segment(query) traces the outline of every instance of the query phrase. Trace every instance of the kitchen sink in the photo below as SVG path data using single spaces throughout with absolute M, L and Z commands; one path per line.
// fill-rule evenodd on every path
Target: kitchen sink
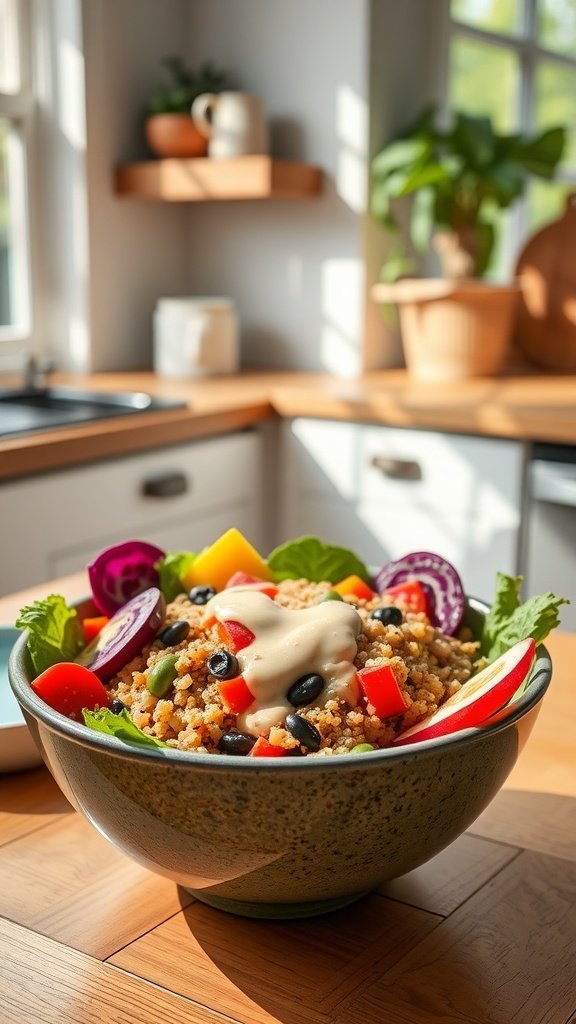
M 149 412 L 186 408 L 187 402 L 177 399 L 159 398 L 143 392 L 103 392 L 53 387 L 0 390 L 0 438 L 112 418 L 139 415 Z

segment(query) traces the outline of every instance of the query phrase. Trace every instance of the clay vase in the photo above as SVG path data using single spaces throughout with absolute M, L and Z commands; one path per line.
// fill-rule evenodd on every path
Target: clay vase
M 145 123 L 145 133 L 146 141 L 150 149 L 156 156 L 166 158 L 189 158 L 206 156 L 208 142 L 206 137 L 200 132 L 189 114 L 183 113 L 165 113 L 148 116 Z
M 391 284 L 375 284 L 371 291 L 373 299 L 380 303 L 395 303 L 398 308 L 406 366 L 410 375 L 421 380 L 441 382 L 501 374 L 509 352 L 515 312 L 520 290 L 517 285 L 499 286 L 475 279 L 455 281 L 440 279 L 407 279 Z

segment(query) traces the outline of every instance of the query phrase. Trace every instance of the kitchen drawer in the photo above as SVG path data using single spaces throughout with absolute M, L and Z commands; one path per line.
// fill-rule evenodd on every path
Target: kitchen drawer
M 467 516 L 474 513 L 492 515 L 496 505 L 503 520 L 518 507 L 522 487 L 524 456 L 522 443 L 513 441 L 444 434 L 426 431 L 303 419 L 296 419 L 284 426 L 284 440 L 287 478 L 296 482 L 299 491 L 326 497 L 369 500 L 403 508 L 410 504 L 424 512 L 442 509 L 459 512 Z
M 2 525 L 0 537 L 0 593 L 8 593 L 51 578 L 55 570 L 73 564 L 76 555 L 128 537 L 156 539 L 166 548 L 174 529 L 189 526 L 177 535 L 186 541 L 184 548 L 194 547 L 194 522 L 212 520 L 214 527 L 208 540 L 217 537 L 221 512 L 227 524 L 234 526 L 237 509 L 251 509 L 249 535 L 257 546 L 261 540 L 259 507 L 262 475 L 262 439 L 259 431 L 246 431 L 65 471 L 7 483 L 0 486 L 0 514 Z

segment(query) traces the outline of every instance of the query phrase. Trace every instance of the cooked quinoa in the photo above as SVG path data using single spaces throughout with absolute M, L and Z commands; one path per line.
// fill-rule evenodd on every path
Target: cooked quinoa
M 377 749 L 389 746 L 397 735 L 432 713 L 473 674 L 478 645 L 462 632 L 458 637 L 446 636 L 431 624 L 423 613 L 416 614 L 405 611 L 401 625 L 385 625 L 370 615 L 373 610 L 387 603 L 384 597 L 376 596 L 368 602 L 348 595 L 345 600 L 357 610 L 363 624 L 354 665 L 358 669 L 389 665 L 408 705 L 403 714 L 383 720 L 372 714 L 363 697 L 354 708 L 341 698 L 297 708 L 298 714 L 318 730 L 321 740 L 318 752 L 308 752 L 288 730 L 282 727 L 273 727 L 267 737 L 271 743 L 285 747 L 291 753 L 315 757 L 348 752 L 357 744 L 368 743 Z M 126 705 L 135 724 L 146 733 L 178 749 L 208 753 L 217 753 L 222 734 L 237 731 L 236 716 L 226 711 L 222 703 L 217 679 L 207 669 L 208 657 L 224 646 L 216 625 L 205 626 L 205 608 L 191 603 L 183 593 L 167 606 L 166 625 L 185 619 L 191 624 L 188 638 L 173 647 L 166 647 L 158 637 L 110 681 L 110 695 Z M 286 609 L 298 610 L 316 605 L 331 587 L 330 583 L 315 583 L 305 580 L 288 580 L 280 583 L 274 601 Z M 147 678 L 154 665 L 168 654 L 177 654 L 176 667 L 178 674 L 166 696 L 158 698 L 147 690 Z

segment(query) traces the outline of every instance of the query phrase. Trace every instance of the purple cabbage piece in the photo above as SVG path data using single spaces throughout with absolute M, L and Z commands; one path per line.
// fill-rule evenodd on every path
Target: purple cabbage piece
M 386 564 L 376 575 L 374 581 L 377 592 L 382 593 L 388 588 L 409 581 L 416 580 L 421 583 L 426 592 L 433 616 L 433 623 L 447 635 L 454 635 L 461 624 L 466 605 L 466 600 L 462 580 L 454 567 L 440 555 L 425 551 L 411 552 L 401 558 Z
M 103 615 L 111 616 L 132 598 L 152 586 L 159 586 L 159 577 L 154 565 L 166 554 L 163 550 L 148 542 L 137 540 L 129 540 L 110 547 L 101 552 L 88 567 L 88 574 L 95 604 Z

